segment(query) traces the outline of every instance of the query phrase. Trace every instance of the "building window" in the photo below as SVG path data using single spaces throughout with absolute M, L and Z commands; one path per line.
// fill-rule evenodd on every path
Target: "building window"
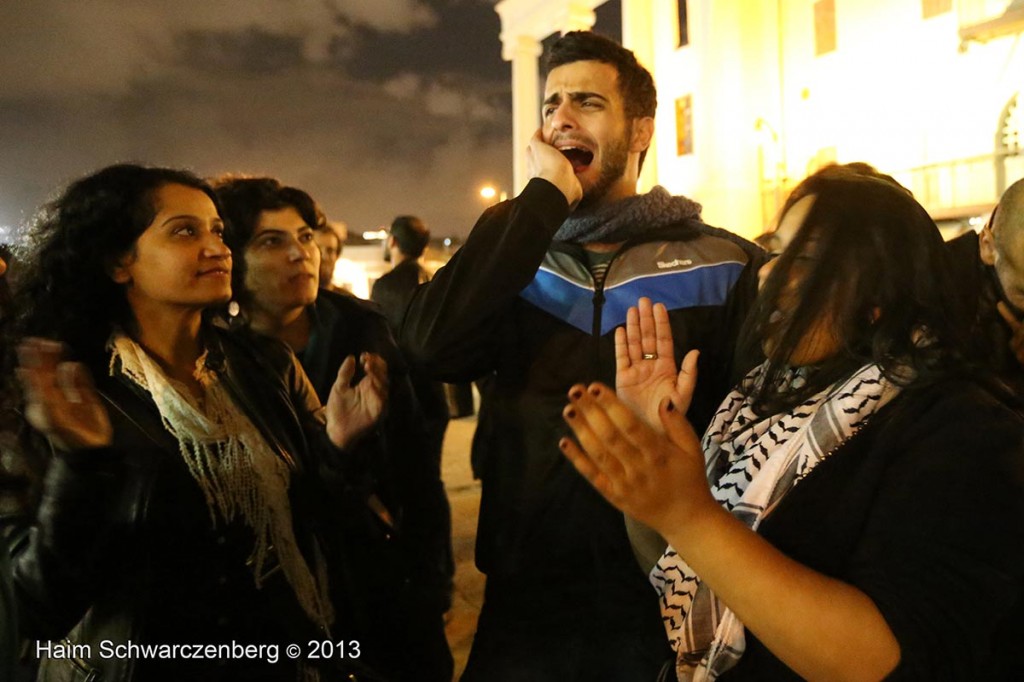
M 681 156 L 693 153 L 692 99 L 692 95 L 686 95 L 676 99 L 677 156 Z
M 922 18 L 926 19 L 950 11 L 952 8 L 952 0 L 922 0 Z
M 592 31 L 600 33 L 611 38 L 617 42 L 621 43 L 623 39 L 622 24 L 622 4 L 621 0 L 607 0 L 594 9 L 595 17 L 595 21 Z
M 682 47 L 688 45 L 689 41 L 688 36 L 687 0 L 677 0 L 678 18 L 678 39 L 677 46 Z
M 815 54 L 819 56 L 834 51 L 836 46 L 835 0 L 818 0 L 814 5 L 815 39 Z

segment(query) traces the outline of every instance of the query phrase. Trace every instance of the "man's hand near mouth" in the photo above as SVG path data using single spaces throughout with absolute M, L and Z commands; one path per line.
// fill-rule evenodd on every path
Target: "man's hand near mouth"
M 537 129 L 530 141 L 527 148 L 527 161 L 530 178 L 536 177 L 549 181 L 557 187 L 565 196 L 571 208 L 575 208 L 582 197 L 583 190 L 574 168 L 575 161 L 571 161 L 568 156 L 543 140 L 541 129 Z

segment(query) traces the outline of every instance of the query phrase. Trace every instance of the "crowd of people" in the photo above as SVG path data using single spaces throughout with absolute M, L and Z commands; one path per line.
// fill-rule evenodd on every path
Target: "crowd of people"
M 439 470 L 447 413 L 442 384 L 487 380 L 472 457 L 483 487 L 475 561 L 487 578 L 484 603 L 464 678 L 469 682 L 852 679 L 1020 679 L 1024 666 L 1016 650 L 1024 622 L 1024 180 L 1009 186 L 985 228 L 947 243 L 910 191 L 865 163 L 828 166 L 794 188 L 765 244 L 772 252 L 702 220 L 700 204 L 659 187 L 639 195 L 636 183 L 655 129 L 656 85 L 631 52 L 599 34 L 571 31 L 551 45 L 540 127 L 526 151 L 532 178 L 518 196 L 486 210 L 454 258 L 431 278 L 418 262 L 430 234 L 413 215 L 395 219 L 387 242 L 395 270 L 374 285 L 371 304 L 329 285 L 344 240 L 308 193 L 269 177 L 232 175 L 203 179 L 187 171 L 130 164 L 109 166 L 73 182 L 34 219 L 18 257 L 16 277 L 0 286 L 5 374 L 0 462 L 0 680 L 451 680 L 454 664 L 443 633 L 453 577 L 450 514 Z

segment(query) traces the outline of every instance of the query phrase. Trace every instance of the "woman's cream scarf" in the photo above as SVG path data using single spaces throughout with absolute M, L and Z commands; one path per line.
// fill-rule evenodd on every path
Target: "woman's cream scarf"
M 234 402 L 216 373 L 207 367 L 205 351 L 197 361 L 194 376 L 203 388 L 203 406 L 198 406 L 188 390 L 178 389 L 143 349 L 123 333 L 116 333 L 111 340 L 111 376 L 119 371 L 151 396 L 160 414 L 163 425 L 178 441 L 180 454 L 204 495 L 214 524 L 230 522 L 240 517 L 254 532 L 255 544 L 251 557 L 256 586 L 261 587 L 265 565 L 275 556 L 305 613 L 318 626 L 327 627 L 335 618 L 328 596 L 326 570 L 322 558 L 317 554 L 315 577 L 298 547 L 294 533 L 289 497 L 290 471 L 286 462 L 273 452 L 260 432 Z

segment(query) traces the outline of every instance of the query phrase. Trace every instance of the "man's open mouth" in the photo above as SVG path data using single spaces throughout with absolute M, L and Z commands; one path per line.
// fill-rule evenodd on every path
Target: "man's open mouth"
M 558 149 L 569 160 L 575 173 L 581 172 L 589 167 L 593 160 L 594 155 L 593 152 L 577 147 L 567 147 Z

